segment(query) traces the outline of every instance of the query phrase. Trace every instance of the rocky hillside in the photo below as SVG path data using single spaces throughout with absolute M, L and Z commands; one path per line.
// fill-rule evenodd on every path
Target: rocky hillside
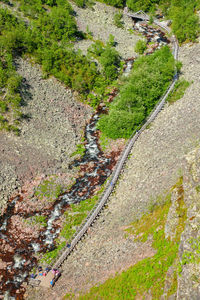
M 53 78 L 43 79 L 42 72 L 38 66 L 34 66 L 26 60 L 18 59 L 16 62 L 18 73 L 23 77 L 21 94 L 24 104 L 23 109 L 23 113 L 28 115 L 28 118 L 23 121 L 20 126 L 21 132 L 21 136 L 16 136 L 12 133 L 0 132 L 1 143 L 0 144 L 0 159 L 1 163 L 0 178 L 0 207 L 4 205 L 11 194 L 19 187 L 35 178 L 36 176 L 68 173 L 68 166 L 70 159 L 70 155 L 76 148 L 76 144 L 80 141 L 81 133 L 84 127 L 86 121 L 91 115 L 91 109 L 75 100 L 71 91 L 66 89 L 63 85 Z M 61 181 L 61 185 L 66 184 Z
M 134 48 L 136 43 L 140 37 L 136 35 L 131 31 L 132 25 L 132 21 L 127 16 L 123 16 L 122 21 L 122 28 L 117 27 L 114 22 L 114 15 L 122 11 L 110 6 L 106 6 L 105 4 L 97 2 L 89 9 L 84 9 L 76 7 L 72 1 L 72 5 L 76 13 L 76 18 L 77 24 L 80 30 L 84 32 L 90 32 L 92 35 L 92 39 L 96 40 L 99 39 L 106 43 L 109 39 L 110 35 L 113 35 L 116 43 L 116 50 L 120 53 L 123 58 L 129 58 L 135 56 Z M 87 52 L 87 48 L 92 44 L 92 40 L 82 40 L 75 45 L 75 48 L 80 49 L 85 53 Z
M 198 189 L 199 171 L 197 165 L 199 150 L 191 153 L 199 143 L 200 137 L 200 125 L 199 78 L 200 66 L 198 59 L 200 52 L 199 44 L 185 45 L 180 49 L 180 59 L 183 63 L 182 76 L 192 82 L 182 99 L 171 105 L 166 105 L 164 109 L 149 128 L 141 135 L 132 151 L 130 158 L 115 190 L 111 197 L 107 207 L 94 225 L 89 231 L 84 241 L 78 244 L 77 248 L 64 264 L 64 272 L 53 291 L 36 291 L 30 290 L 28 299 L 38 299 L 38 293 L 46 299 L 60 299 L 65 294 L 71 292 L 78 294 L 82 291 L 86 291 L 92 286 L 103 282 L 117 271 L 121 271 L 141 259 L 154 254 L 151 243 L 141 244 L 136 243 L 132 238 L 126 238 L 124 234 L 124 228 L 137 218 L 141 217 L 156 201 L 160 197 L 173 186 L 179 177 L 183 175 L 183 184 L 185 192 L 185 204 L 187 208 L 187 222 L 181 238 L 181 243 L 179 253 L 181 260 L 185 250 L 190 251 L 193 246 L 187 241 L 191 232 L 195 240 L 199 239 L 198 217 L 199 211 L 198 203 L 199 199 Z M 182 275 L 178 279 L 178 292 L 174 295 L 174 299 L 199 299 L 199 272 L 195 264 L 189 263 L 183 266 Z M 187 171 L 192 165 L 192 171 Z
M 21 134 L 19 137 L 11 133 L 0 132 L 1 139 L 0 152 L 1 169 L 0 172 L 0 208 L 5 205 L 9 197 L 25 184 L 29 182 L 37 176 L 44 176 L 52 174 L 61 174 L 66 173 L 70 159 L 70 154 L 76 149 L 76 145 L 79 141 L 86 121 L 91 116 L 92 110 L 87 106 L 82 104 L 75 99 L 71 91 L 67 89 L 54 78 L 44 79 L 40 67 L 32 65 L 28 60 L 20 59 L 16 60 L 17 71 L 23 78 L 22 83 L 21 94 L 24 105 L 22 108 L 22 113 L 27 115 L 27 119 L 22 122 L 20 126 Z M 132 57 L 134 54 L 134 47 L 139 37 L 130 32 L 131 23 L 129 19 L 124 17 L 123 22 L 124 28 L 117 28 L 114 24 L 113 15 L 120 10 L 97 2 L 93 7 L 86 9 L 79 8 L 72 3 L 73 7 L 75 11 L 77 24 L 80 30 L 87 31 L 88 27 L 93 36 L 93 40 L 100 39 L 104 42 L 108 42 L 110 34 L 113 34 L 114 38 L 117 43 L 116 47 L 123 58 Z M 92 40 L 83 40 L 75 44 L 75 49 L 81 49 L 84 53 L 91 44 Z M 7 7 L 12 11 L 16 14 L 16 7 Z M 66 186 L 65 182 L 61 179 L 61 185 Z
M 178 289 L 175 295 L 175 299 L 200 299 L 200 271 L 199 267 L 200 259 L 200 147 L 198 146 L 197 148 L 186 155 L 184 163 L 183 174 L 184 201 L 187 208 L 187 218 L 184 231 L 181 237 L 181 241 L 179 249 L 179 258 L 182 264 L 182 269 L 179 277 L 178 278 Z

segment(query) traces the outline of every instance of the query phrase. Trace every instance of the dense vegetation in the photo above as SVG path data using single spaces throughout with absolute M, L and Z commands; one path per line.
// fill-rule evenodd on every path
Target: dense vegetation
M 22 104 L 19 93 L 20 80 L 15 71 L 13 60 L 17 55 L 27 55 L 33 57 L 36 63 L 40 63 L 46 76 L 51 74 L 63 82 L 68 87 L 78 91 L 81 99 L 85 100 L 92 106 L 96 106 L 104 96 L 106 86 L 112 83 L 117 77 L 120 66 L 120 59 L 119 55 L 109 42 L 101 47 L 101 52 L 98 57 L 100 69 L 91 58 L 91 52 L 89 56 L 85 56 L 79 51 L 73 51 L 73 44 L 77 39 L 84 38 L 86 35 L 78 31 L 73 10 L 68 1 L 62 0 L 40 0 L 36 1 L 28 0 L 15 1 L 19 4 L 19 10 L 21 10 L 26 17 L 25 22 L 12 15 L 7 9 L 0 9 L 0 37 L 1 55 L 0 68 L 2 75 L 1 79 L 0 112 L 0 126 L 9 130 L 14 129 L 18 132 L 14 125 L 22 115 L 20 117 L 20 105 Z M 16 82 L 15 88 L 11 86 L 11 81 Z M 15 77 L 15 81 L 10 79 Z
M 125 6 L 134 11 L 143 10 L 154 14 L 158 6 L 168 18 L 172 19 L 172 29 L 176 35 L 180 42 L 182 42 L 188 39 L 189 40 L 194 41 L 199 33 L 198 18 L 195 14 L 196 9 L 200 8 L 200 4 L 198 0 L 167 0 L 169 1 L 161 0 L 99 0 L 109 5 L 115 6 L 121 8 Z M 63 7 L 68 10 L 72 10 L 68 2 L 63 0 L 39 0 L 35 1 L 31 0 L 20 0 L 15 2 L 20 2 L 20 8 L 26 15 L 34 18 L 38 18 L 41 14 L 45 16 L 45 14 L 47 7 L 60 7 L 65 15 L 66 10 L 63 10 Z M 79 7 L 84 7 L 92 4 L 90 0 L 73 0 Z M 73 29 L 73 22 L 71 18 L 69 13 L 64 20 L 68 19 L 69 25 L 71 24 Z M 117 19 L 118 15 L 117 14 L 115 22 L 120 26 L 123 24 Z M 4 0 L 4 2 L 8 3 L 8 0 Z
M 147 42 L 143 40 L 138 40 L 138 42 L 136 44 L 134 49 L 136 53 L 141 54 L 145 53 L 144 52 L 147 48 Z
M 140 58 L 134 63 L 134 67 L 129 77 L 121 89 L 119 95 L 116 99 L 110 106 L 109 112 L 107 115 L 103 115 L 98 123 L 99 129 L 109 137 L 114 139 L 122 137 L 127 139 L 137 127 L 137 126 L 141 124 L 151 111 L 168 86 L 174 75 L 174 70 L 175 64 L 174 59 L 168 47 L 166 46 L 149 56 L 145 56 Z
M 19 120 L 23 116 L 20 112 L 20 106 L 22 103 L 19 92 L 20 83 L 20 79 L 16 72 L 12 61 L 16 55 L 28 55 L 33 57 L 35 61 L 41 65 L 45 75 L 47 76 L 51 74 L 63 82 L 68 87 L 78 91 L 81 98 L 87 101 L 91 106 L 96 107 L 104 96 L 106 92 L 106 87 L 112 84 L 117 78 L 121 68 L 120 57 L 114 47 L 114 41 L 112 38 L 105 46 L 101 41 L 97 41 L 89 48 L 87 56 L 82 55 L 80 51 L 73 51 L 73 44 L 77 39 L 84 38 L 86 35 L 78 31 L 73 10 L 68 1 L 62 0 L 20 0 L 13 2 L 18 4 L 20 9 L 27 18 L 25 22 L 18 19 L 4 9 L 0 9 L 0 34 L 1 56 L 0 66 L 2 75 L 1 81 L 0 108 L 0 127 L 9 130 L 13 130 L 19 132 L 16 126 Z M 109 136 L 113 138 L 130 136 L 130 132 L 144 119 L 152 108 L 159 96 L 155 87 L 155 95 L 151 96 L 153 100 L 145 100 L 145 94 L 138 97 L 143 97 L 142 106 L 140 98 L 135 102 L 124 105 L 125 98 L 132 92 L 128 92 L 133 81 L 137 82 L 141 81 L 140 86 L 145 85 L 141 77 L 136 75 L 139 64 L 137 62 L 135 72 L 131 77 L 130 80 L 121 91 L 121 94 L 116 103 L 112 105 L 109 115 L 102 118 L 99 124 L 100 128 Z M 137 1 L 105 0 L 107 4 L 114 5 L 118 7 L 122 7 L 127 4 L 131 8 L 135 10 L 141 9 L 148 10 L 155 10 L 156 5 L 160 5 L 164 12 L 173 20 L 172 27 L 178 38 L 182 42 L 185 40 L 195 40 L 199 30 L 197 16 L 193 13 L 198 8 L 197 1 L 175 0 L 164 1 L 160 0 L 151 1 L 147 0 Z M 117 26 L 122 26 L 121 17 L 121 13 L 115 15 L 115 22 Z M 136 47 L 138 52 L 141 54 L 146 46 L 140 41 Z M 80 6 L 84 6 L 90 2 L 87 0 L 75 1 Z M 158 75 L 153 76 L 155 82 L 150 81 L 152 85 L 151 89 L 157 85 Z M 148 72 L 145 67 L 142 73 L 146 76 Z M 158 89 L 162 92 L 164 91 L 160 84 Z M 145 58 L 148 64 L 151 58 Z M 185 24 L 180 27 L 180 22 Z M 120 122 L 115 121 L 120 117 Z M 98 67 L 94 61 L 98 61 Z M 151 65 L 150 72 L 154 72 L 153 71 Z M 16 78 L 12 80 L 9 78 Z
M 194 13 L 197 8 L 200 8 L 200 2 L 197 0 L 172 0 L 168 15 L 172 20 L 172 29 L 178 39 L 181 43 L 185 41 L 189 40 L 194 42 L 200 32 L 200 29 L 199 20 L 198 16 Z

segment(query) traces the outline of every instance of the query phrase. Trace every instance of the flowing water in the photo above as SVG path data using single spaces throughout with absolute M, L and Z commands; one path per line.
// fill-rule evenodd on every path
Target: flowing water
M 18 195 L 10 200 L 3 214 L 0 219 L 0 295 L 4 295 L 4 299 L 23 299 L 25 290 L 22 283 L 27 280 L 28 275 L 31 269 L 37 265 L 36 253 L 54 249 L 55 245 L 55 239 L 58 235 L 61 229 L 57 222 L 65 210 L 69 207 L 71 203 L 77 203 L 91 197 L 97 188 L 101 186 L 110 175 L 116 163 L 116 159 L 119 155 L 119 151 L 109 156 L 104 155 L 99 146 L 98 141 L 98 132 L 96 125 L 100 114 L 104 112 L 102 108 L 93 115 L 90 121 L 86 126 L 85 131 L 85 138 L 86 142 L 84 155 L 80 161 L 77 160 L 70 166 L 71 168 L 79 166 L 84 175 L 78 178 L 70 190 L 63 194 L 49 207 L 45 209 L 31 209 L 27 212 L 26 208 L 19 210 L 19 204 L 23 204 L 23 195 Z M 157 44 L 152 51 L 169 42 L 161 31 L 148 26 L 143 23 L 139 22 L 133 27 L 140 32 L 142 32 L 147 39 L 148 44 L 153 41 Z M 39 234 L 32 232 L 23 231 L 23 224 L 22 219 L 25 220 L 36 215 L 41 216 L 45 216 L 47 220 L 47 227 L 41 228 Z M 134 59 L 127 61 L 124 72 L 128 76 L 133 65 Z

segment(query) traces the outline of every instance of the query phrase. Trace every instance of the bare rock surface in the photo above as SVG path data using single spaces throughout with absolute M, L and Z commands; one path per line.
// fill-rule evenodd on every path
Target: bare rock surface
M 41 69 L 37 66 L 32 64 L 26 60 L 19 58 L 16 63 L 18 73 L 23 77 L 22 89 L 21 94 L 24 102 L 23 113 L 31 116 L 20 124 L 21 136 L 16 136 L 12 133 L 0 132 L 0 163 L 1 167 L 0 172 L 0 207 L 4 205 L 8 198 L 14 190 L 26 182 L 41 174 L 60 174 L 68 172 L 67 168 L 70 160 L 70 155 L 76 148 L 76 143 L 80 140 L 81 132 L 86 122 L 91 115 L 91 109 L 75 100 L 71 91 L 66 89 L 60 82 L 53 78 L 43 79 Z
M 200 147 L 198 147 L 188 154 L 185 159 L 184 168 L 184 179 L 183 183 L 185 196 L 184 198 L 185 204 L 187 208 L 187 218 L 184 231 L 181 237 L 181 241 L 179 249 L 179 258 L 182 264 L 182 270 L 181 274 L 178 278 L 178 288 L 177 292 L 176 299 L 181 300 L 188 300 L 190 299 L 195 300 L 200 299 L 200 270 L 199 266 L 200 260 Z
M 133 264 L 132 255 L 136 257 L 144 251 L 143 256 L 153 253 L 147 248 L 142 248 L 132 240 L 127 240 L 124 236 L 124 226 L 125 226 L 148 210 L 149 205 L 156 201 L 156 198 L 171 187 L 176 181 L 184 164 L 184 157 L 200 142 L 200 103 L 199 98 L 200 68 L 200 64 L 196 61 L 200 55 L 200 47 L 198 43 L 193 45 L 184 45 L 180 50 L 180 59 L 183 63 L 182 76 L 193 82 L 186 91 L 182 99 L 171 105 L 167 104 L 152 124 L 149 129 L 142 133 L 132 151 L 131 156 L 127 163 L 123 173 L 114 192 L 110 198 L 107 208 L 103 211 L 98 219 L 83 241 L 78 244 L 77 248 L 64 263 L 63 268 L 64 271 L 61 278 L 56 284 L 53 291 L 33 290 L 29 291 L 29 299 L 37 299 L 41 296 L 45 299 L 61 299 L 63 295 L 71 291 L 78 295 L 81 290 L 84 291 L 95 284 L 98 284 L 110 276 L 111 265 L 114 271 L 122 267 L 121 263 L 123 262 L 124 270 L 129 265 Z M 191 297 L 186 299 L 194 299 L 191 293 Z M 183 299 L 181 295 L 178 299 Z
M 94 40 L 101 39 L 105 44 L 109 39 L 110 34 L 112 34 L 117 44 L 116 49 L 120 53 L 123 58 L 129 58 L 135 55 L 134 49 L 136 42 L 141 38 L 138 36 L 130 32 L 129 29 L 132 29 L 132 21 L 127 16 L 123 16 L 122 20 L 125 28 L 119 28 L 114 25 L 114 14 L 122 11 L 110 6 L 106 6 L 105 4 L 97 2 L 89 9 L 83 9 L 78 7 L 72 2 L 71 4 L 76 13 L 76 19 L 78 27 L 81 31 L 86 32 L 88 31 L 92 33 Z M 81 49 L 85 55 L 88 48 L 93 41 L 88 40 L 84 40 L 77 43 L 76 42 L 75 49 Z

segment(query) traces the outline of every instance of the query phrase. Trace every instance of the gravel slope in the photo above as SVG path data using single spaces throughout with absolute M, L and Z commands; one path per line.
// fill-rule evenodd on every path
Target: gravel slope
M 11 133 L 4 132 L 0 132 L 0 193 L 0 207 L 4 204 L 11 193 L 19 186 L 41 174 L 57 174 L 66 172 L 70 159 L 70 155 L 76 148 L 77 141 L 79 142 L 82 130 L 86 121 L 91 116 L 91 109 L 83 105 L 75 100 L 70 90 L 66 90 L 66 88 L 54 78 L 42 79 L 42 73 L 38 66 L 34 66 L 29 62 L 20 58 L 16 62 L 18 72 L 23 78 L 22 93 L 22 97 L 26 105 L 23 108 L 23 113 L 31 115 L 28 120 L 24 120 L 21 124 L 21 135 L 18 137 Z
M 123 228 L 133 220 L 147 210 L 149 205 L 160 195 L 167 190 L 173 185 L 180 174 L 182 166 L 183 158 L 200 140 L 200 100 L 199 102 L 200 65 L 198 61 L 200 54 L 200 47 L 198 43 L 194 45 L 185 45 L 180 50 L 180 60 L 184 62 L 183 69 L 183 74 L 186 79 L 194 81 L 187 90 L 183 98 L 172 105 L 166 105 L 164 109 L 159 115 L 148 130 L 141 135 L 132 151 L 132 155 L 128 162 L 114 193 L 111 197 L 107 207 L 90 230 L 88 236 L 77 247 L 77 251 L 73 252 L 63 266 L 64 272 L 61 278 L 50 293 L 41 290 L 35 291 L 31 290 L 29 299 L 37 299 L 38 295 L 42 295 L 44 299 L 60 299 L 66 293 L 71 291 L 77 293 L 81 290 L 87 289 L 93 285 L 103 281 L 116 271 L 123 267 L 125 269 L 129 264 L 133 264 L 132 255 L 137 259 L 142 250 L 144 257 L 153 254 L 147 244 L 142 247 L 131 240 L 125 239 Z
M 110 34 L 112 34 L 117 44 L 115 49 L 121 54 L 122 58 L 129 58 L 135 55 L 134 49 L 136 42 L 142 38 L 134 34 L 130 33 L 129 29 L 132 29 L 132 21 L 127 16 L 123 16 L 123 20 L 124 28 L 119 28 L 114 25 L 114 19 L 113 21 L 114 14 L 121 12 L 121 10 L 110 6 L 106 6 L 105 4 L 97 2 L 89 9 L 84 9 L 78 8 L 72 1 L 72 5 L 76 14 L 76 19 L 78 27 L 82 32 L 87 32 L 87 28 L 91 32 L 94 39 L 99 39 L 106 43 L 109 39 Z M 92 41 L 90 40 L 84 40 L 76 43 L 75 48 L 80 49 L 85 53 L 87 52 L 87 48 L 91 45 Z

